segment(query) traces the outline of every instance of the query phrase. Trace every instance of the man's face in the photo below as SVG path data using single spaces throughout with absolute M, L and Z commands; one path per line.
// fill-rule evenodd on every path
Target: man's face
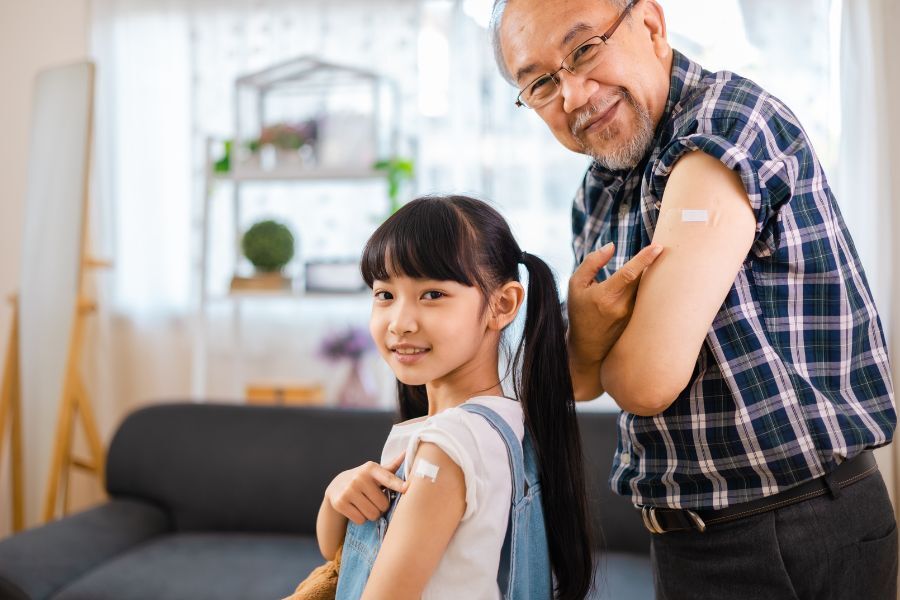
M 590 156 L 609 169 L 630 168 L 637 164 L 647 151 L 665 106 L 669 86 L 671 51 L 665 38 L 665 24 L 661 8 L 652 0 L 641 0 L 605 46 L 601 47 L 599 62 L 589 72 L 572 74 L 564 70 L 558 73 L 560 94 L 547 105 L 536 109 L 537 114 L 546 122 L 557 139 L 568 149 Z M 555 72 L 566 55 L 590 37 L 604 34 L 620 15 L 619 8 L 604 0 L 509 0 L 499 32 L 505 65 L 521 90 L 542 74 Z

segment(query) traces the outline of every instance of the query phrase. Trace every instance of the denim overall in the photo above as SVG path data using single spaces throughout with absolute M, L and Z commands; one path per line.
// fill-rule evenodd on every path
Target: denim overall
M 501 554 L 498 576 L 498 586 L 506 600 L 539 600 L 552 598 L 552 580 L 536 455 L 527 429 L 521 445 L 507 422 L 493 410 L 478 404 L 464 404 L 460 408 L 484 417 L 503 439 L 507 448 L 512 478 L 512 499 L 509 520 Z M 343 546 L 336 600 L 358 600 L 364 589 L 400 495 L 390 491 L 390 505 L 386 513 L 376 520 L 359 525 L 349 522 Z M 405 480 L 405 461 L 396 474 Z

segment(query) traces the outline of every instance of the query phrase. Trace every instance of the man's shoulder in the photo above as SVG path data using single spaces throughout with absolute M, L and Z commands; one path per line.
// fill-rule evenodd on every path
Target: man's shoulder
M 702 76 L 691 84 L 673 108 L 672 117 L 675 121 L 675 137 L 688 133 L 708 133 L 732 137 L 769 129 L 784 129 L 784 125 L 795 125 L 799 134 L 801 129 L 796 116 L 782 101 L 752 80 L 730 71 L 704 72 Z

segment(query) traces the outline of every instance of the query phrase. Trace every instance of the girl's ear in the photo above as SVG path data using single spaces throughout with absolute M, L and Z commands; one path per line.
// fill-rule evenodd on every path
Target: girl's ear
M 502 286 L 494 293 L 490 308 L 491 312 L 488 324 L 489 329 L 500 331 L 512 322 L 515 318 L 524 301 L 525 292 L 523 286 L 518 281 L 510 281 Z

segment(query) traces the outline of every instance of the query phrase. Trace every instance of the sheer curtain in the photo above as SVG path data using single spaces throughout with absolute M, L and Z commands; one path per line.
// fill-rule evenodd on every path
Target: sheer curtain
M 900 224 L 899 194 L 900 180 L 897 164 L 900 157 L 900 120 L 895 109 L 900 103 L 900 66 L 895 59 L 900 53 L 896 32 L 900 24 L 900 10 L 893 0 L 844 0 L 841 36 L 841 95 L 844 106 L 841 142 L 841 165 L 839 183 L 843 213 L 851 230 L 866 271 L 889 339 L 895 385 L 900 379 L 900 280 L 898 275 L 900 248 L 896 233 Z M 896 507 L 900 497 L 899 456 L 895 444 L 877 453 Z

